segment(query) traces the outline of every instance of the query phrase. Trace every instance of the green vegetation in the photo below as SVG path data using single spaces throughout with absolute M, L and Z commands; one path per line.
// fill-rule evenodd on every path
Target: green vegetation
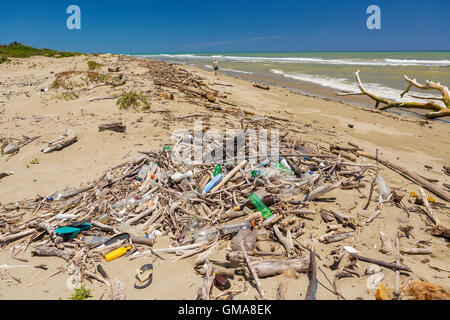
M 50 49 L 39 49 L 28 46 L 23 45 L 17 42 L 13 42 L 8 45 L 0 45 L 0 56 L 10 57 L 17 58 L 26 58 L 34 56 L 44 56 L 58 58 L 68 57 L 82 55 L 82 53 L 74 52 L 62 52 Z
M 104 83 L 108 81 L 108 75 L 90 71 L 65 71 L 55 75 L 55 79 L 51 86 L 52 89 L 58 89 L 62 88 L 68 90 L 72 90 L 74 87 L 82 85 L 88 85 L 95 84 Z
M 90 60 L 88 62 L 88 67 L 90 71 L 97 70 L 95 69 L 100 69 L 103 65 L 94 61 Z
M 143 93 L 139 93 L 134 91 L 130 91 L 121 95 L 121 96 L 117 101 L 117 105 L 119 105 L 119 109 L 127 109 L 131 107 L 135 110 L 138 111 L 146 110 L 150 108 L 150 104 L 147 100 Z
M 62 100 L 68 101 L 77 99 L 78 97 L 75 93 L 71 92 L 63 92 L 59 93 L 56 93 L 54 97 L 55 101 Z
M 0 64 L 7 63 L 5 64 L 9 64 L 13 61 L 12 60 L 5 56 L 1 55 L 0 58 Z
M 93 83 L 102 83 L 107 82 L 108 78 L 108 75 L 104 74 L 102 74 L 95 72 L 88 72 L 87 75 L 89 81 Z
M 38 158 L 33 159 L 30 163 L 33 164 L 39 164 L 40 163 Z
M 90 289 L 84 287 L 84 285 L 81 285 L 81 286 L 79 289 L 75 288 L 75 293 L 68 299 L 73 300 L 85 300 L 94 296 L 91 295 Z

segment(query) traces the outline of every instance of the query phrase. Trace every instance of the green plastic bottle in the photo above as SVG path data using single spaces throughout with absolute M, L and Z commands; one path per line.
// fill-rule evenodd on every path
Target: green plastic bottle
M 213 175 L 214 177 L 218 175 L 220 172 L 221 174 L 221 164 L 219 163 L 215 168 L 214 174 Z
M 272 214 L 270 210 L 258 196 L 254 193 L 249 196 L 249 199 L 251 202 L 260 213 L 261 211 L 262 216 L 265 218 L 269 218 Z

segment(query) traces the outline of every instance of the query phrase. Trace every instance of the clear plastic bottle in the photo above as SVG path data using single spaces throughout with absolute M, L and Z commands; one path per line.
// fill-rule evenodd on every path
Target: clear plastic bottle
M 252 226 L 251 222 L 247 221 L 243 221 L 243 222 L 232 223 L 224 225 L 221 228 L 221 230 L 224 235 L 237 233 L 241 230 L 246 229 L 250 229 Z
M 137 199 L 133 196 L 129 197 L 128 197 L 121 200 L 112 205 L 113 208 L 119 211 L 120 211 L 123 209 L 129 209 L 135 207 Z
M 390 192 L 385 181 L 382 177 L 378 176 L 376 180 L 378 187 L 378 189 L 380 193 L 384 198 L 388 198 L 390 194 Z
M 187 223 L 184 227 L 183 229 L 183 233 L 187 236 L 188 236 L 194 232 L 197 231 L 205 226 L 204 222 L 202 219 L 195 217 Z
M 139 171 L 138 174 L 138 181 L 144 181 L 148 172 L 150 168 L 149 165 L 143 165 Z
M 101 245 L 107 241 L 108 241 L 110 237 L 104 236 L 83 236 L 82 240 L 86 246 L 90 247 L 95 247 Z
M 184 174 L 178 173 L 176 173 L 171 176 L 171 180 L 178 183 L 186 178 L 191 177 L 193 176 L 193 172 L 191 170 Z
M 272 222 L 273 221 L 278 217 L 277 214 L 274 214 L 268 218 L 264 221 L 262 225 L 265 226 Z
M 207 241 L 213 239 L 218 235 L 218 231 L 213 229 L 208 228 L 194 234 L 193 239 L 194 237 L 195 242 L 200 242 Z
M 76 193 L 78 191 L 74 188 L 68 188 L 55 194 L 54 198 L 57 202 L 58 201 L 64 198 L 72 195 Z

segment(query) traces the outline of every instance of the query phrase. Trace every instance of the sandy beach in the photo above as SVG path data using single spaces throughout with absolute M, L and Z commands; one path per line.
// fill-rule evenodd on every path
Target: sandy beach
M 193 130 L 195 120 L 201 120 L 203 126 L 223 130 L 240 128 L 240 106 L 244 112 L 262 117 L 270 117 L 293 142 L 305 141 L 329 149 L 330 145 L 356 144 L 373 156 L 378 148 L 380 157 L 424 176 L 448 192 L 443 184 L 450 184 L 450 176 L 444 174 L 443 166 L 450 166 L 450 126 L 446 123 L 382 111 L 365 107 L 302 95 L 290 89 L 273 86 L 268 91 L 257 88 L 249 81 L 189 66 L 180 67 L 200 77 L 224 97 L 215 103 L 222 110 L 214 111 L 198 103 L 178 90 L 158 87 L 147 65 L 148 59 L 102 54 L 57 59 L 44 57 L 14 59 L 18 64 L 0 64 L 0 138 L 10 141 L 38 137 L 17 152 L 0 156 L 0 173 L 11 174 L 0 179 L 0 220 L 19 215 L 21 209 L 2 214 L 2 208 L 21 200 L 49 196 L 66 188 L 88 186 L 108 169 L 135 158 L 140 152 L 160 150 L 172 142 L 170 133 L 180 129 Z M 427 231 L 426 214 L 407 212 L 390 201 L 383 205 L 382 214 L 356 237 L 329 244 L 316 242 L 317 264 L 331 280 L 335 272 L 328 267 L 334 262 L 329 252 L 350 245 L 365 256 L 395 263 L 395 254 L 386 255 L 378 251 L 381 245 L 379 230 L 394 240 L 398 226 L 413 226 L 412 237 L 400 239 L 400 246 L 412 248 L 419 240 L 434 250 L 431 255 L 401 255 L 402 261 L 414 271 L 401 274 L 401 283 L 420 279 L 450 289 L 450 245 L 443 238 L 434 237 Z M 174 262 L 170 261 L 173 255 L 161 254 L 166 260 L 150 257 L 134 259 L 122 258 L 102 265 L 111 279 L 118 278 L 125 284 L 127 299 L 193 299 L 204 280 L 193 268 L 194 257 Z M 32 300 L 37 299 L 67 299 L 74 292 L 65 285 L 69 275 L 63 272 L 33 285 L 65 264 L 62 258 L 30 256 L 30 249 L 20 257 L 29 261 L 23 262 L 12 258 L 9 251 L 13 246 L 26 244 L 25 238 L 15 242 L 0 244 L 0 265 L 23 265 L 16 268 L 0 268 L 0 299 Z M 107 69 L 119 67 L 126 84 L 115 87 L 105 85 L 92 88 L 81 81 L 73 86 L 79 98 L 68 100 L 52 85 L 57 74 L 68 71 L 88 71 L 88 59 L 103 64 L 97 72 L 113 74 Z M 322 209 L 339 209 L 363 221 L 374 212 L 374 203 L 369 210 L 363 210 L 373 176 L 373 171 L 361 180 L 367 187 L 359 189 L 333 191 L 336 202 L 312 202 L 308 208 L 318 212 Z M 286 298 L 304 300 L 309 278 L 304 272 L 260 279 L 268 299 L 276 299 L 278 284 L 286 280 Z M 358 276 L 340 278 L 338 288 L 346 299 L 375 300 L 375 290 L 367 289 L 366 262 L 358 262 Z M 409 209 L 415 206 L 409 192 L 420 193 L 418 184 L 381 165 L 379 173 L 391 188 L 397 188 L 405 194 L 404 202 Z M 143 92 L 151 104 L 147 111 L 120 110 L 115 99 L 90 100 L 97 98 L 113 97 L 131 90 Z M 305 244 L 326 232 L 326 225 L 318 213 L 305 222 L 304 233 L 298 240 Z M 65 129 L 73 129 L 78 135 L 77 142 L 59 151 L 44 154 L 40 151 L 51 141 L 59 137 Z M 153 282 L 146 290 L 133 289 L 136 269 L 146 263 L 154 263 Z M 234 290 L 245 290 L 233 299 L 255 299 L 259 294 L 243 277 L 237 276 L 231 280 Z M 317 300 L 338 300 L 323 273 L 318 271 Z M 450 204 L 433 194 L 437 202 L 432 209 L 445 227 L 450 225 Z M 110 299 L 110 288 L 102 282 L 85 282 L 95 299 Z M 121 121 L 126 127 L 126 132 L 98 131 L 99 124 Z M 383 268 L 384 282 L 392 291 L 395 286 L 395 271 Z M 167 248 L 173 243 L 168 236 L 160 236 L 152 248 Z M 222 250 L 211 258 L 223 261 L 226 250 Z M 161 90 L 174 94 L 174 100 L 161 97 Z M 46 263 L 48 271 L 32 267 Z M 360 156 L 356 162 L 375 163 Z M 217 288 L 212 288 L 212 297 L 221 294 Z M 2 233 L 9 231 L 0 224 Z

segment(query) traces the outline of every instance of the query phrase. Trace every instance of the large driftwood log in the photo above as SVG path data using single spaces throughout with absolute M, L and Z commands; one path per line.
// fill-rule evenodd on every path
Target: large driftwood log
M 303 256 L 296 259 L 285 259 L 283 260 L 279 259 L 265 260 L 257 261 L 253 260 L 252 264 L 259 278 L 277 276 L 290 269 L 300 273 L 306 273 L 309 269 L 309 256 Z
M 359 70 L 355 73 L 359 88 L 361 92 L 357 93 L 341 92 L 336 94 L 340 96 L 357 95 L 365 95 L 367 96 L 376 102 L 376 109 L 380 104 L 384 105 L 379 110 L 386 110 L 392 108 L 408 108 L 429 110 L 433 111 L 426 114 L 425 117 L 429 119 L 433 119 L 448 116 L 450 116 L 450 93 L 448 87 L 427 80 L 426 85 L 421 84 L 415 79 L 411 79 L 405 75 L 404 78 L 408 82 L 408 86 L 404 92 L 399 96 L 402 98 L 409 92 L 412 87 L 416 87 L 423 90 L 439 90 L 443 98 L 433 98 L 414 95 L 410 96 L 417 99 L 423 99 L 428 101 L 422 102 L 397 102 L 384 98 L 378 96 L 366 90 L 363 85 L 359 76 Z M 443 101 L 444 106 L 443 106 L 431 100 Z
M 0 238 L 0 243 L 2 243 L 16 240 L 24 237 L 34 233 L 36 231 L 34 230 L 29 230 L 21 232 L 15 234 L 2 236 Z
M 68 260 L 69 260 L 74 253 L 74 251 L 69 249 L 62 250 L 55 247 L 37 247 L 33 249 L 32 248 L 31 254 L 35 256 L 56 256 L 62 258 L 67 261 Z
M 62 135 L 58 138 L 50 142 L 49 141 L 48 147 L 45 148 L 40 151 L 44 153 L 49 153 L 55 151 L 61 150 L 65 147 L 70 145 L 77 141 L 77 135 L 73 130 L 69 129 L 65 129 L 65 130 Z

